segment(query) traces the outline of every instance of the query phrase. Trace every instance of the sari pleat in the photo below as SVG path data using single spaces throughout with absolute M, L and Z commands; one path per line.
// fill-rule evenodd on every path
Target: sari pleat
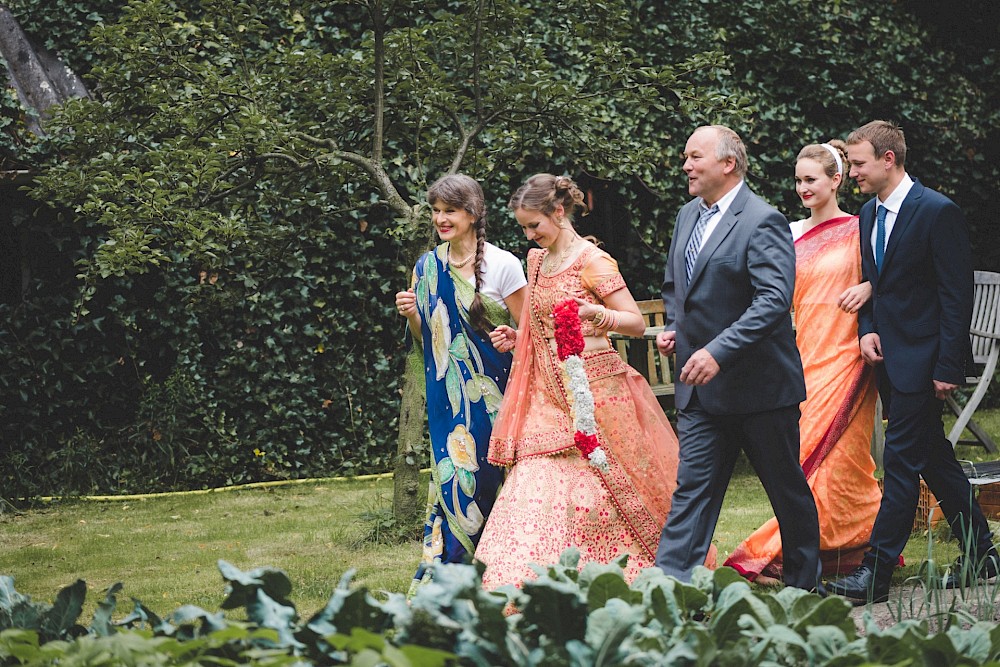
M 800 460 L 815 499 L 820 520 L 820 547 L 824 575 L 849 572 L 861 562 L 881 499 L 870 449 L 877 392 L 871 370 L 861 358 L 857 335 L 857 316 L 840 311 L 836 301 L 843 291 L 861 281 L 858 219 L 852 216 L 824 221 L 796 240 L 796 280 L 793 300 L 797 341 L 804 368 L 807 398 L 800 406 Z M 760 575 L 779 579 L 782 573 L 781 544 L 777 521 L 773 517 L 739 545 L 725 562 L 752 580 Z
M 424 533 L 423 553 L 410 592 L 429 575 L 429 567 L 433 562 L 459 563 L 471 560 L 503 479 L 503 469 L 487 462 L 489 439 L 511 367 L 512 355 L 495 351 L 486 333 L 475 330 L 470 323 L 468 309 L 474 295 L 474 287 L 449 267 L 446 243 L 420 257 L 415 267 L 417 306 L 421 319 L 428 419 L 431 451 L 431 477 Z M 488 315 L 494 320 L 500 313 L 509 322 L 509 317 L 501 306 L 481 294 Z

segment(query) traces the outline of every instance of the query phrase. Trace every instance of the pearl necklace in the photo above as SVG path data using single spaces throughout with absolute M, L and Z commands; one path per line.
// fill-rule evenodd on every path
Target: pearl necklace
M 450 254 L 450 246 L 449 248 L 448 257 L 448 261 L 450 265 L 456 268 L 461 268 L 468 264 L 474 257 L 476 253 L 474 252 L 464 259 L 458 262 L 452 261 Z

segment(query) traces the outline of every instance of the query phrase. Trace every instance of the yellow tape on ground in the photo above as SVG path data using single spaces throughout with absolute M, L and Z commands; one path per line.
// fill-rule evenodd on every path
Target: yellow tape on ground
M 80 500 L 104 502 L 109 501 L 115 501 L 138 500 L 189 495 L 199 495 L 249 489 L 267 488 L 298 484 L 380 480 L 393 477 L 393 472 L 379 474 L 363 475 L 347 477 L 309 478 L 250 483 L 245 484 L 207 489 L 167 492 L 160 492 L 145 494 L 110 495 L 60 496 L 50 496 L 36 497 L 35 500 L 43 502 L 52 502 L 64 500 Z M 430 468 L 420 470 L 421 473 L 430 473 Z

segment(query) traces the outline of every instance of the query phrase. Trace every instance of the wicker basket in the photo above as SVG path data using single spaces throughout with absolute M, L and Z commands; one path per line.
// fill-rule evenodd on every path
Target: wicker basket
M 921 479 L 916 513 L 914 517 L 912 532 L 923 532 L 934 526 L 944 518 L 943 513 L 936 499 L 927 486 L 923 479 Z M 883 482 L 880 478 L 878 484 L 881 491 L 884 491 Z

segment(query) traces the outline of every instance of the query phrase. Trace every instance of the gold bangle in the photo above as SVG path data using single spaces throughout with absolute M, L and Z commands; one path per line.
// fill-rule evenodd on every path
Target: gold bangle
M 600 309 L 596 315 L 592 318 L 591 323 L 594 328 L 601 328 L 601 325 L 605 318 L 606 313 L 606 309 L 603 305 L 599 306 Z

